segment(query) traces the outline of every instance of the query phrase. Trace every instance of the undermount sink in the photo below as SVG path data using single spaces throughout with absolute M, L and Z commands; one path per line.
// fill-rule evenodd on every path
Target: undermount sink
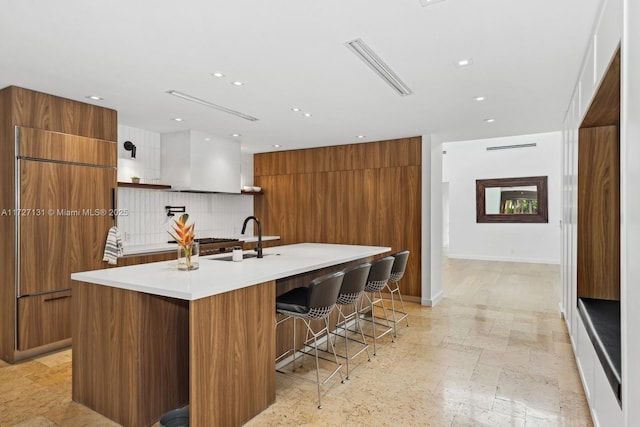
M 232 255 L 228 255 L 228 256 L 212 258 L 210 258 L 210 260 L 221 261 L 232 261 Z M 251 258 L 255 258 L 257 257 L 257 253 L 244 253 L 243 255 L 243 259 Z M 274 254 L 263 254 L 263 258 L 269 256 Z

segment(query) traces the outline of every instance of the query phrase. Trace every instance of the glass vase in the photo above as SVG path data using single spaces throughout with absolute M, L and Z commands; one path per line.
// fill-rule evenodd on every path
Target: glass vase
M 180 246 L 177 253 L 178 259 L 178 268 L 181 270 L 195 270 L 199 268 L 199 243 L 197 242 L 192 243 L 192 244 L 184 246 Z

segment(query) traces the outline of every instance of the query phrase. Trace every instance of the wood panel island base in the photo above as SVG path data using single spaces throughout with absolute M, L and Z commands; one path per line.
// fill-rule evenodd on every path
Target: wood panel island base
M 240 426 L 275 402 L 275 362 L 276 344 L 275 311 L 276 280 L 372 257 L 390 251 L 385 247 L 304 243 L 265 249 L 265 258 L 231 262 L 214 260 L 217 256 L 201 257 L 199 271 L 178 271 L 175 261 L 162 262 L 72 274 L 73 284 L 72 322 L 73 354 L 72 359 L 73 399 L 125 426 L 147 426 L 153 424 L 167 411 L 190 404 L 190 426 Z

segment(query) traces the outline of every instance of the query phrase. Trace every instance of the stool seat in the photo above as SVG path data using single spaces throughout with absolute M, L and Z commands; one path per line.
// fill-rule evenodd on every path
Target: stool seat
M 308 292 L 308 287 L 297 287 L 281 295 L 276 298 L 276 310 L 279 311 L 283 310 L 289 312 L 304 314 L 309 312 L 309 307 L 307 306 Z

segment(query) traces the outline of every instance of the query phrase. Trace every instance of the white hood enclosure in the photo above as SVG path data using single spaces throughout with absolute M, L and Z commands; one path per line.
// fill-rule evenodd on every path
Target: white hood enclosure
M 162 181 L 171 185 L 173 190 L 186 191 L 233 193 L 240 193 L 241 183 L 241 153 L 240 144 L 236 141 L 208 135 L 202 132 L 189 130 L 177 132 L 161 134 L 161 169 Z

